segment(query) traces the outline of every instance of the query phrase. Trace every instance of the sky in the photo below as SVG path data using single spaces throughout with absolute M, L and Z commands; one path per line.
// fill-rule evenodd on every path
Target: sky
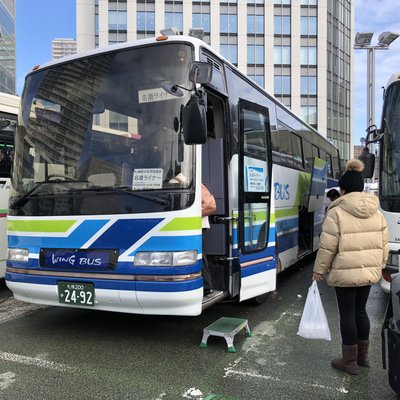
M 76 0 L 16 0 L 16 11 L 17 25 L 16 29 L 17 75 L 17 94 L 21 94 L 25 76 L 34 66 L 51 60 L 51 43 L 54 38 L 76 38 Z M 374 32 L 375 34 L 372 40 L 373 45 L 377 44 L 379 34 L 386 31 L 392 31 L 400 34 L 400 7 L 394 6 L 395 0 L 355 0 L 355 32 Z M 360 138 L 365 136 L 367 107 L 366 103 L 367 91 L 366 83 L 367 79 L 367 50 L 354 50 L 354 144 L 360 144 Z M 393 73 L 400 69 L 400 37 L 386 50 L 375 50 L 375 124 L 380 126 L 382 102 L 382 90 Z

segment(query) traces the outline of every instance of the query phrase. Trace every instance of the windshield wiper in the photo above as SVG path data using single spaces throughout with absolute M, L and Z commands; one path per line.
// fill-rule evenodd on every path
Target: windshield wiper
M 28 201 L 31 196 L 38 188 L 44 184 L 50 184 L 48 183 L 55 184 L 65 183 L 88 182 L 86 181 L 81 181 L 70 179 L 54 179 L 54 176 L 50 175 L 46 180 L 40 182 L 36 182 L 35 184 L 30 190 L 10 204 L 9 208 L 12 209 L 18 209 L 20 208 Z
M 88 192 L 92 191 L 99 195 L 113 193 L 120 193 L 125 194 L 136 197 L 142 199 L 150 201 L 165 207 L 169 206 L 170 202 L 165 199 L 161 199 L 154 196 L 149 196 L 149 195 L 132 191 L 130 187 L 126 186 L 115 187 L 97 186 L 91 186 L 93 187 L 81 188 L 78 189 L 72 188 L 67 193 L 76 192 Z

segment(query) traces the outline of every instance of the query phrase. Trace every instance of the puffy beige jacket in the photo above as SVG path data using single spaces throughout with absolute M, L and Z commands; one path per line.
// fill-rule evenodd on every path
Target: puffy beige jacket
M 332 202 L 328 209 L 327 215 L 323 224 L 319 248 L 314 266 L 314 273 L 327 274 L 327 283 L 331 286 L 349 287 L 371 285 L 379 281 L 388 256 L 388 237 L 386 220 L 378 209 L 378 197 L 362 192 L 350 192 Z

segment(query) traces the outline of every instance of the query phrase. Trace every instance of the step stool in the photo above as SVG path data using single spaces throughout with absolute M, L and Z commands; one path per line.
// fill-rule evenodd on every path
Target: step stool
M 248 325 L 248 320 L 238 318 L 222 317 L 207 327 L 203 331 L 203 335 L 202 340 L 200 346 L 202 348 L 207 348 L 207 343 L 209 336 L 216 336 L 223 337 L 226 341 L 228 348 L 228 352 L 237 352 L 233 344 L 234 337 L 238 332 L 244 328 L 246 329 L 246 336 L 251 337 L 252 335 Z

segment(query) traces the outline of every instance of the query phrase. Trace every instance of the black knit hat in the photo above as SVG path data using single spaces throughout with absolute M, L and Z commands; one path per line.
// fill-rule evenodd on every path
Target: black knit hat
M 364 189 L 364 181 L 361 172 L 364 168 L 364 164 L 360 160 L 356 159 L 352 159 L 347 162 L 346 166 L 346 170 L 338 182 L 339 187 L 347 193 L 356 192 L 362 192 Z

